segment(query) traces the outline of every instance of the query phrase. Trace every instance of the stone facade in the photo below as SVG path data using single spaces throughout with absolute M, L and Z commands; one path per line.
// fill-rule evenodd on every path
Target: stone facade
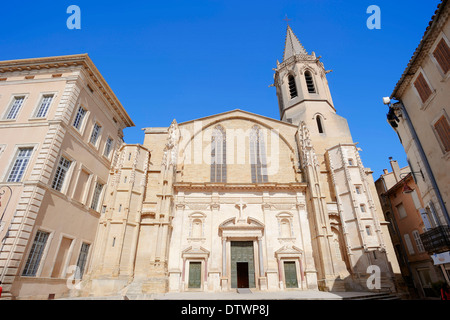
M 281 121 L 240 110 L 235 110 L 182 123 L 175 121 L 167 128 L 146 128 L 143 145 L 124 145 L 119 151 L 111 169 L 104 203 L 106 210 L 100 221 L 91 267 L 83 282 L 83 289 L 72 293 L 76 295 L 140 295 L 161 292 L 200 291 L 210 292 L 227 291 L 244 286 L 263 291 L 296 290 L 387 290 L 396 291 L 396 276 L 400 273 L 375 189 L 370 169 L 364 167 L 359 156 L 359 150 L 353 142 L 346 120 L 336 114 L 326 78 L 327 71 L 314 53 L 308 54 L 288 26 L 284 59 L 275 69 L 274 84 L 279 100 Z M 374 267 L 379 271 L 380 283 L 375 289 L 366 285 Z
M 108 181 L 108 174 L 113 153 L 122 143 L 122 130 L 133 123 L 87 54 L 0 62 L 0 131 L 2 138 L 0 145 L 0 159 L 1 177 L 0 188 L 2 217 L 0 227 L 0 277 L 3 288 L 2 299 L 47 299 L 67 295 L 69 289 L 66 283 L 70 266 L 86 266 L 91 257 L 100 211 L 102 193 L 95 195 L 94 188 Z M 95 124 L 101 125 L 101 130 L 95 141 L 91 139 Z M 86 111 L 83 117 L 74 125 L 80 107 Z M 108 138 L 112 144 L 107 147 Z

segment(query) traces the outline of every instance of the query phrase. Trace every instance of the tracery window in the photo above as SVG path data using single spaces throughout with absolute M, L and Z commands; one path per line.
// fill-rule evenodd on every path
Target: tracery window
M 264 137 L 263 133 L 258 126 L 253 126 L 250 136 L 250 157 L 251 169 L 252 183 L 268 182 L 267 168 L 266 151 Z
M 226 154 L 226 135 L 225 131 L 223 127 L 219 125 L 220 126 L 215 127 L 212 134 L 211 143 L 211 176 L 210 178 L 211 182 L 227 182 Z

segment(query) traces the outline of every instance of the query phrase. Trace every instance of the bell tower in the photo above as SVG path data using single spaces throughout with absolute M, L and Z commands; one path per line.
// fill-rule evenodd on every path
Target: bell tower
M 351 135 L 346 120 L 337 114 L 331 95 L 326 75 L 330 72 L 325 70 L 324 64 L 320 60 L 313 51 L 310 55 L 300 42 L 288 23 L 287 28 L 284 52 L 282 62 L 277 61 L 274 78 L 274 84 L 277 93 L 281 120 L 298 125 L 304 121 L 310 132 L 312 141 L 320 140 L 321 144 L 325 143 L 325 147 L 330 147 L 340 143 L 352 143 Z

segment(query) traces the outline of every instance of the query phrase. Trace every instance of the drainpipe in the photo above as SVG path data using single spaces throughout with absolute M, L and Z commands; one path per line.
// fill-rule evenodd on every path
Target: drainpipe
M 450 225 L 450 220 L 448 212 L 445 204 L 443 200 L 438 187 L 430 166 L 427 159 L 421 143 L 419 139 L 412 123 L 410 119 L 407 111 L 402 101 L 398 100 L 399 102 L 394 105 L 398 106 L 401 111 L 404 118 L 407 124 L 413 138 L 415 142 L 421 158 L 431 182 L 433 188 L 435 192 L 441 208 L 445 218 L 449 227 Z

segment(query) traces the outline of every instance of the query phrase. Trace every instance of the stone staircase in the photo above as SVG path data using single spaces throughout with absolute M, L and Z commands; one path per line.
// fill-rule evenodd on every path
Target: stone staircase
M 344 300 L 401 300 L 401 298 L 397 295 L 390 292 L 381 292 L 379 293 L 371 293 L 359 295 L 360 296 L 350 297 L 344 298 Z

